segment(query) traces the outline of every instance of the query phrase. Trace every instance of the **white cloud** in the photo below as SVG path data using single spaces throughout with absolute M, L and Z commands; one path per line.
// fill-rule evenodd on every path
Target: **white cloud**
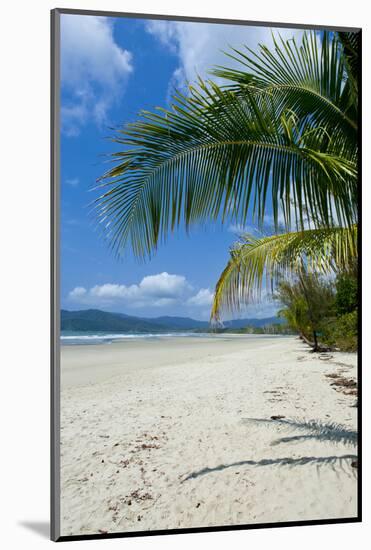
M 85 296 L 86 296 L 87 292 L 87 290 L 83 287 L 75 287 L 69 294 L 69 298 L 75 300 L 79 300 Z
M 157 37 L 163 45 L 168 47 L 171 51 L 175 53 L 177 52 L 178 32 L 178 23 L 173 24 L 169 21 L 157 20 L 151 20 L 146 22 L 146 30 L 151 34 Z
M 128 285 L 107 283 L 102 285 L 95 285 L 88 290 L 83 287 L 77 287 L 69 293 L 69 300 L 89 305 L 107 305 L 124 304 L 130 307 L 162 307 L 174 304 L 182 304 L 187 300 L 193 289 L 184 276 L 163 272 L 159 274 L 147 276 L 142 279 L 139 284 Z
M 260 42 L 268 46 L 273 46 L 271 28 L 246 26 L 188 22 L 160 21 L 148 21 L 146 25 L 146 30 L 155 37 L 171 52 L 177 54 L 179 61 L 179 66 L 174 73 L 169 86 L 177 85 L 181 87 L 188 81 L 194 81 L 198 74 L 204 78 L 210 77 L 209 71 L 217 65 L 232 67 L 241 65 L 225 55 L 224 51 L 230 51 L 230 46 L 240 50 L 246 45 L 255 51 Z M 302 31 L 293 29 L 273 29 L 276 35 L 280 34 L 284 39 L 301 36 Z M 217 80 L 214 76 L 212 80 Z
M 214 294 L 209 290 L 211 289 L 200 289 L 197 293 L 197 294 L 189 298 L 187 303 L 190 305 L 201 306 L 211 306 L 213 300 Z
M 136 285 L 132 285 L 130 288 L 124 285 L 112 284 L 108 283 L 101 285 L 97 285 L 91 288 L 89 292 L 90 296 L 111 300 L 112 299 L 122 298 L 126 298 L 133 294 L 132 290 L 137 289 Z
M 184 295 L 188 291 L 193 289 L 184 276 L 167 274 L 167 272 L 163 272 L 163 273 L 155 275 L 144 277 L 139 285 L 143 294 L 149 296 L 153 296 L 165 298 Z
M 237 224 L 232 224 L 228 226 L 227 231 L 239 236 L 243 234 L 250 234 L 254 235 L 258 233 L 260 233 L 259 232 L 258 228 L 254 226 L 249 225 Z
M 89 119 L 93 119 L 95 123 L 100 124 L 107 122 L 107 112 L 112 105 L 121 95 L 128 76 L 133 70 L 131 53 L 118 45 L 115 41 L 113 33 L 113 24 L 109 19 L 104 17 L 72 15 L 63 15 L 61 21 L 61 73 L 62 89 L 69 94 L 70 100 L 62 103 L 62 128 L 67 135 L 77 135 L 82 127 Z
M 208 319 L 213 298 L 213 292 L 208 288 L 195 289 L 184 276 L 165 272 L 157 274 L 146 276 L 137 284 L 130 285 L 111 283 L 93 286 L 88 289 L 81 286 L 75 287 L 68 295 L 68 300 L 71 304 L 75 304 L 93 307 L 101 307 L 119 311 L 142 309 L 149 312 L 157 309 L 162 309 L 164 313 L 176 315 L 185 315 L 198 318 Z M 277 303 L 272 301 L 268 293 L 264 291 L 260 301 L 245 308 L 240 313 L 239 317 L 262 318 L 273 316 L 278 308 Z M 236 318 L 236 315 L 224 315 L 223 319 Z

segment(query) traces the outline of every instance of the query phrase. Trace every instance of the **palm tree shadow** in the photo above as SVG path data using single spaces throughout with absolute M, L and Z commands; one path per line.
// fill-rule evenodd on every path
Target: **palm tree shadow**
M 294 430 L 305 431 L 308 433 L 301 435 L 296 435 L 278 438 L 271 443 L 271 445 L 277 445 L 281 443 L 296 442 L 308 440 L 326 441 L 334 443 L 341 443 L 346 445 L 357 446 L 358 433 L 339 424 L 331 422 L 327 423 L 317 420 L 312 420 L 304 421 L 293 419 L 269 419 L 247 418 L 242 420 L 245 423 L 253 423 L 269 425 L 275 424 L 284 427 L 289 430 Z
M 341 456 L 333 455 L 335 456 L 313 457 L 314 456 L 308 457 L 295 458 L 288 457 L 273 459 L 263 459 L 258 461 L 250 460 L 245 460 L 227 464 L 222 464 L 212 468 L 205 468 L 190 474 L 185 478 L 184 478 L 182 482 L 202 476 L 212 472 L 221 471 L 230 468 L 244 466 L 299 466 L 312 465 L 319 466 L 324 465 L 331 466 L 334 471 L 336 466 L 339 466 L 344 472 L 344 464 L 357 459 L 357 456 L 352 454 L 347 454 Z
M 340 443 L 355 447 L 357 444 L 357 432 L 348 429 L 340 424 L 332 423 L 324 423 L 317 420 L 303 421 L 291 419 L 268 419 L 246 418 L 243 422 L 255 423 L 268 425 L 277 424 L 291 430 L 303 430 L 307 432 L 306 434 L 282 437 L 273 441 L 270 445 L 277 445 L 281 443 L 296 442 L 308 440 L 316 440 L 325 442 Z M 210 468 L 206 467 L 198 471 L 193 472 L 183 479 L 182 483 L 188 480 L 193 479 L 214 472 L 225 470 L 229 468 L 245 466 L 261 467 L 268 466 L 282 466 L 295 467 L 300 466 L 313 465 L 318 468 L 322 466 L 329 466 L 335 471 L 339 470 L 346 472 L 344 466 L 350 465 L 357 460 L 357 455 L 353 454 L 343 454 L 345 455 L 315 456 L 306 456 L 298 458 L 287 457 L 279 458 L 270 458 L 258 460 L 244 460 L 228 464 L 221 464 L 215 467 Z M 356 470 L 351 468 L 352 474 L 355 475 Z

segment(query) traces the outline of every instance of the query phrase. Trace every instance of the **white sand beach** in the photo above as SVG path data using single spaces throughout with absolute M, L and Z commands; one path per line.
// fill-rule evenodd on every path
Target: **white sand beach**
M 217 338 L 167 338 L 155 340 L 135 340 L 95 346 L 62 346 L 61 366 L 61 535 L 167 529 L 355 517 L 357 513 L 357 480 L 355 435 L 357 411 L 357 396 L 352 384 L 342 385 L 342 380 L 356 380 L 356 354 L 332 353 L 325 357 L 310 353 L 308 347 L 295 337 L 222 336 Z

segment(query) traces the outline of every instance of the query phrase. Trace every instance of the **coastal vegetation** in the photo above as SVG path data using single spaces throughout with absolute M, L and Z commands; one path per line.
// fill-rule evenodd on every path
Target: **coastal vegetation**
M 345 348 L 353 349 L 356 337 L 356 306 L 343 312 L 334 305 L 343 293 L 342 284 L 357 261 L 358 225 L 358 37 L 357 33 L 304 32 L 300 42 L 273 37 L 273 48 L 261 45 L 257 53 L 246 47 L 230 50 L 227 54 L 234 67 L 217 67 L 211 71 L 213 76 L 224 81 L 223 85 L 201 79 L 184 94 L 176 91 L 170 109 L 158 108 L 156 112 L 142 112 L 140 120 L 119 130 L 112 140 L 123 149 L 112 154 L 115 166 L 102 176 L 96 207 L 113 251 L 119 256 L 129 242 L 138 258 L 149 258 L 169 234 L 183 223 L 188 231 L 193 224 L 219 221 L 236 223 L 243 228 L 250 217 L 261 231 L 265 226 L 268 208 L 272 213 L 274 234 L 257 237 L 243 231 L 239 241 L 231 247 L 229 260 L 216 285 L 210 320 L 218 324 L 225 312 L 237 311 L 259 297 L 265 280 L 267 289 L 277 289 L 282 298 L 290 301 L 282 313 L 293 328 L 312 341 L 314 349 L 319 349 L 318 335 L 337 345 L 342 341 Z M 335 291 L 323 280 L 323 276 L 336 278 Z M 331 306 L 324 315 L 323 293 Z M 321 326 L 323 319 L 331 319 L 326 328 Z
M 283 306 L 278 315 L 285 319 L 289 327 L 295 331 L 316 351 L 327 349 L 338 349 L 342 351 L 357 351 L 358 311 L 358 302 L 357 279 L 354 273 L 342 273 L 334 280 L 327 280 L 315 273 L 302 273 L 293 281 L 280 281 L 276 297 Z

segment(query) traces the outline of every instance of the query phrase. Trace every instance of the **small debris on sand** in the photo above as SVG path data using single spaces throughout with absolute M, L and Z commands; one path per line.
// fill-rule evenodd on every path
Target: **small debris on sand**
M 356 381 L 352 379 L 338 378 L 331 384 L 332 386 L 349 387 L 353 388 L 357 387 L 357 385 Z

